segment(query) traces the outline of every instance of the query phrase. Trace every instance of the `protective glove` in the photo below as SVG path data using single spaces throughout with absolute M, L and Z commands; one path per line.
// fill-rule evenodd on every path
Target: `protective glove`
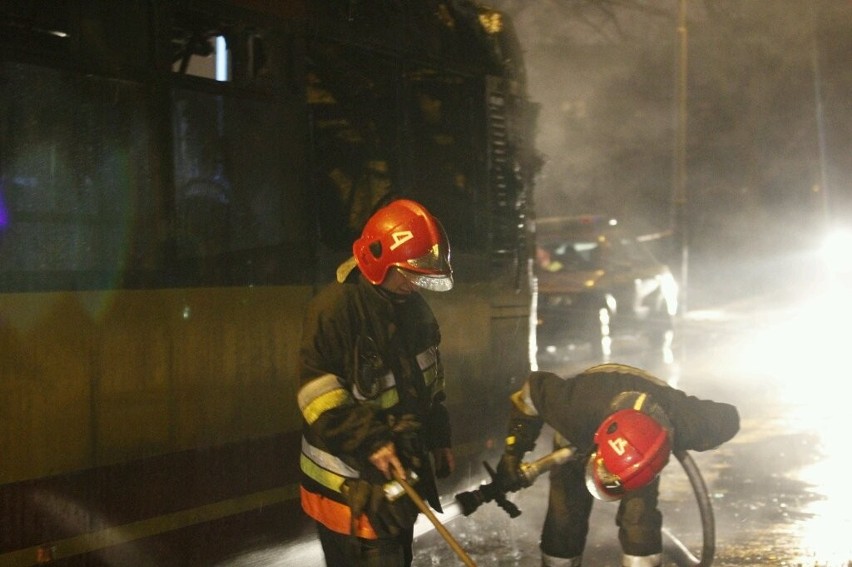
M 378 534 L 384 532 L 391 535 L 395 535 L 404 530 L 410 530 L 414 525 L 418 517 L 419 511 L 417 507 L 407 494 L 404 494 L 391 501 L 386 496 L 382 488 L 382 497 L 379 504 L 372 510 L 368 512 L 368 516 Z
M 388 424 L 391 429 L 396 450 L 405 466 L 410 468 L 419 469 L 423 466 L 422 457 L 424 456 L 421 449 L 420 437 L 419 433 L 423 425 L 414 414 L 405 414 L 401 415 L 388 415 Z
M 529 486 L 520 470 L 521 457 L 514 453 L 510 452 L 506 452 L 501 458 L 496 471 L 496 480 L 502 492 L 514 492 Z
M 535 442 L 543 426 L 543 421 L 540 417 L 523 415 L 514 410 L 510 416 L 505 444 L 505 452 L 521 457 L 527 452 L 532 451 L 535 447 Z
M 366 514 L 372 526 L 380 537 L 395 536 L 403 530 L 411 529 L 416 521 L 419 511 L 416 506 L 405 493 L 392 501 L 386 498 L 383 484 L 372 483 L 362 479 L 347 479 L 341 487 L 341 492 L 351 510 L 353 524 L 361 514 Z
M 524 455 L 534 449 L 536 440 L 543 426 L 543 420 L 537 416 L 526 415 L 513 406 L 510 417 L 505 445 L 504 453 L 497 467 L 497 480 L 503 492 L 513 492 L 530 485 L 521 473 L 520 467 Z

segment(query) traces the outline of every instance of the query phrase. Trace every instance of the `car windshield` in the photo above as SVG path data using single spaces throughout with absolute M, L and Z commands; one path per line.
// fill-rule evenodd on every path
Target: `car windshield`
M 537 258 L 539 269 L 548 272 L 607 270 L 630 267 L 632 265 L 650 262 L 650 252 L 633 239 L 625 238 L 608 238 L 601 236 L 597 238 L 565 238 L 549 240 L 539 243 L 537 250 Z

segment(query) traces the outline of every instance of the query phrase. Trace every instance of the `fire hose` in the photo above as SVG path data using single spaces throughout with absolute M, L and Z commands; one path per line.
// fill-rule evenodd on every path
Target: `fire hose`
M 664 529 L 664 534 L 670 538 L 686 563 L 696 567 L 709 567 L 712 563 L 715 551 L 715 523 L 712 506 L 704 480 L 691 456 L 685 451 L 675 451 L 675 456 L 680 463 L 689 480 L 698 504 L 702 528 L 703 543 L 700 559 L 695 557 L 674 535 Z M 490 483 L 482 484 L 478 489 L 460 493 L 455 496 L 465 517 L 476 511 L 482 504 L 493 501 L 508 513 L 510 517 L 515 518 L 521 514 L 520 509 L 512 502 L 508 500 L 506 492 L 501 489 L 496 471 L 486 462 L 482 462 L 492 479 Z M 531 463 L 521 463 L 520 474 L 526 487 L 530 486 L 541 475 L 556 466 L 564 463 L 575 457 L 573 450 L 569 448 L 561 448 Z
M 711 500 L 702 476 L 693 459 L 686 451 L 675 451 L 674 454 L 683 468 L 691 484 L 699 510 L 702 529 L 702 550 L 700 558 L 696 558 L 682 543 L 669 532 L 664 531 L 674 544 L 685 556 L 686 561 L 697 567 L 709 567 L 712 563 L 715 553 L 715 522 Z

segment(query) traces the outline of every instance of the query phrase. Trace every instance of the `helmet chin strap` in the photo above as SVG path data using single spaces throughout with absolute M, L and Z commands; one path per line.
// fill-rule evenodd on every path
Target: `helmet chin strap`
M 414 293 L 414 292 L 406 294 L 401 294 L 393 292 L 381 286 L 376 286 L 379 293 L 385 297 L 390 301 L 395 304 L 401 304 L 407 302 Z

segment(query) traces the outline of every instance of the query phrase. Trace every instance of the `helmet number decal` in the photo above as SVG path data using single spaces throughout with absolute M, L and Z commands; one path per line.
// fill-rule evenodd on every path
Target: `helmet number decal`
M 391 252 L 406 242 L 414 238 L 413 232 L 405 230 L 407 231 L 401 231 L 393 232 L 391 236 L 393 240 L 393 244 L 390 245 Z
M 626 451 L 628 443 L 626 439 L 622 437 L 616 437 L 618 438 L 608 440 L 608 444 L 617 455 L 622 456 Z

